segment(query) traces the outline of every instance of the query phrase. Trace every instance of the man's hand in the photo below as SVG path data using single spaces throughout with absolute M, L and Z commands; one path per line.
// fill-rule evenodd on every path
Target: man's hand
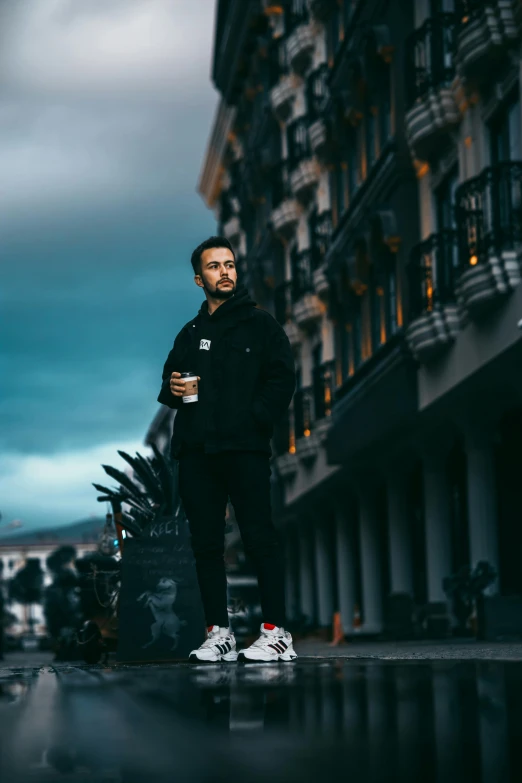
M 173 395 L 177 397 L 182 397 L 185 393 L 185 381 L 181 380 L 181 373 L 177 372 L 172 372 L 170 380 L 170 390 Z M 198 382 L 200 381 L 200 377 L 198 375 Z

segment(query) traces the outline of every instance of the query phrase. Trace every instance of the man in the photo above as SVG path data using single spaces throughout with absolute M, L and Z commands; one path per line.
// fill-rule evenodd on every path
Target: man
M 229 627 L 227 608 L 227 586 L 224 561 L 224 533 L 226 508 L 229 498 L 234 508 L 246 553 L 252 558 L 257 572 L 263 617 L 259 640 L 238 654 L 240 660 L 287 661 L 295 659 L 291 635 L 284 629 L 285 619 L 283 562 L 271 516 L 270 493 L 270 441 L 274 424 L 286 413 L 295 389 L 295 369 L 291 348 L 285 331 L 268 312 L 258 309 L 244 287 L 238 286 L 234 252 L 229 242 L 222 237 L 211 237 L 196 248 L 191 257 L 195 283 L 204 291 L 205 299 L 197 316 L 180 330 L 164 366 L 159 402 L 177 410 L 171 446 L 172 457 L 179 460 L 179 485 L 181 497 L 189 523 L 198 578 L 206 618 L 208 637 L 201 647 L 189 654 L 192 661 L 234 661 L 238 659 L 235 638 Z M 183 403 L 184 383 L 179 375 L 184 372 L 195 372 L 198 377 L 198 402 Z

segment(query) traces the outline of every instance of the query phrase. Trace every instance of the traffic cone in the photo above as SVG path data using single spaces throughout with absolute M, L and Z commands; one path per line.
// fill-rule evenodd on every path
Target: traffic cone
M 336 611 L 333 616 L 332 641 L 329 646 L 336 646 L 343 643 L 345 641 L 343 628 L 342 626 L 341 613 Z
M 354 610 L 352 627 L 354 632 L 356 633 L 361 631 L 362 624 L 361 620 L 361 616 L 359 607 L 356 603 L 354 606 Z

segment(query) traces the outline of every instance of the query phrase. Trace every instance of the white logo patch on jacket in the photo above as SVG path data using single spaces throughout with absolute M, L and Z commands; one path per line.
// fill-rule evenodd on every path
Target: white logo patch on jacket
M 210 350 L 211 342 L 210 340 L 202 339 L 200 341 L 200 350 Z

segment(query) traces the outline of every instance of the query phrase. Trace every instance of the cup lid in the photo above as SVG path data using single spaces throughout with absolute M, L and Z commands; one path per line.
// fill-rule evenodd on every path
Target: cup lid
M 182 372 L 181 375 L 182 378 L 187 377 L 191 377 L 197 375 L 193 372 Z

